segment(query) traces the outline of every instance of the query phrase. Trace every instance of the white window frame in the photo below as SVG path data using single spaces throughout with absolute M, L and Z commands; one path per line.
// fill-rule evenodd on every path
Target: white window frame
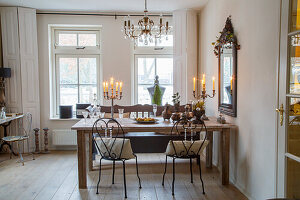
M 134 90 L 133 99 L 133 103 L 136 104 L 138 103 L 138 61 L 137 63 L 138 58 L 156 57 L 157 58 L 174 58 L 173 56 L 173 50 L 174 44 L 173 47 L 165 47 L 155 46 L 143 47 L 145 46 L 139 47 L 134 45 L 133 56 L 133 64 L 134 62 L 133 71 L 134 78 L 133 85 L 133 92 Z M 173 60 L 173 92 L 176 91 L 176 90 L 174 82 L 175 73 L 174 66 L 174 59 Z
M 50 53 L 49 58 L 50 90 L 50 119 L 54 118 L 54 119 L 58 117 L 59 113 L 59 78 L 58 61 L 58 57 L 64 56 L 69 57 L 96 57 L 97 61 L 97 98 L 102 100 L 101 96 L 102 92 L 101 93 L 102 88 L 100 83 L 101 83 L 103 78 L 102 75 L 102 66 L 101 61 L 102 63 L 101 52 L 101 26 L 85 26 L 63 25 L 49 25 L 49 51 Z M 62 47 L 57 45 L 57 37 L 59 32 L 93 33 L 97 34 L 96 38 L 97 42 L 97 46 L 87 46 L 83 49 L 78 46 L 66 46 Z M 76 114 L 74 111 L 73 115 L 75 116 Z

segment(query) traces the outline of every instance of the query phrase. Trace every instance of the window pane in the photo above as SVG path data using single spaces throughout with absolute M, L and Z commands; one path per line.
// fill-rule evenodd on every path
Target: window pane
M 291 1 L 292 7 L 290 14 L 291 14 L 290 19 L 291 19 L 290 24 L 291 22 L 290 27 L 290 32 L 292 32 L 300 29 L 300 1 L 298 0 L 293 0 Z
M 172 47 L 173 45 L 173 35 L 169 35 L 165 37 L 160 38 L 162 39 L 161 40 L 157 40 L 157 46 L 161 46 Z
M 76 104 L 78 101 L 78 86 L 76 85 L 60 85 L 60 105 L 73 105 L 73 111 L 75 108 Z
M 73 33 L 74 34 L 64 33 L 59 33 L 59 37 L 58 44 L 60 46 L 77 46 L 77 34 Z
M 138 85 L 138 95 L 137 93 L 138 100 L 138 104 L 151 104 L 151 100 L 150 95 L 147 89 L 147 88 L 153 86 L 151 85 Z
M 171 85 L 160 85 L 165 88 L 166 88 L 164 93 L 162 101 L 162 105 L 165 105 L 166 103 L 170 104 L 174 104 L 172 102 L 172 95 L 174 94 L 173 90 L 173 86 Z
M 155 58 L 138 58 L 138 84 L 154 84 L 155 72 Z
M 173 58 L 157 58 L 157 74 L 159 77 L 159 83 L 162 84 L 173 84 Z
M 300 94 L 300 34 L 297 34 L 290 37 L 290 79 L 290 93 L 295 94 Z
M 92 103 L 94 98 L 94 94 L 97 94 L 97 89 L 96 85 L 81 85 L 79 86 L 80 92 L 79 90 L 80 94 L 79 92 L 80 98 L 80 102 L 78 103 Z
M 79 83 L 82 84 L 95 84 L 97 83 L 96 79 L 97 75 L 96 65 L 97 66 L 96 62 L 98 60 L 95 58 L 79 58 Z
M 77 58 L 59 58 L 59 66 L 60 80 L 60 84 L 76 84 L 78 83 L 77 72 Z
M 79 34 L 78 36 L 79 42 L 79 46 L 94 46 L 98 45 L 96 43 L 97 40 L 96 39 L 96 34 Z
M 288 119 L 287 138 L 287 152 L 296 156 L 300 157 L 300 98 L 289 98 L 289 106 Z

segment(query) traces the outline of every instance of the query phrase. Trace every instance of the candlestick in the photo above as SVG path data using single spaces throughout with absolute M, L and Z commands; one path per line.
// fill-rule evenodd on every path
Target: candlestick
M 119 82 L 116 82 L 116 92 L 118 92 Z
M 205 100 L 205 99 L 209 97 L 209 98 L 213 98 L 214 97 L 216 93 L 215 92 L 215 80 L 214 76 L 212 79 L 213 83 L 213 91 L 212 95 L 207 94 L 206 90 L 205 79 L 205 74 L 203 74 L 202 85 L 202 90 L 200 94 L 198 95 L 197 96 L 196 92 L 194 88 L 193 93 L 194 98 L 199 99 L 197 100 L 202 99 L 203 99 L 204 102 Z M 204 113 L 202 116 L 202 120 L 208 120 L 208 118 Z M 195 89 L 195 84 L 194 86 Z M 195 78 L 193 79 L 195 80 Z M 195 81 L 193 82 L 195 83 Z
M 120 82 L 120 92 L 122 92 L 123 82 Z
M 193 91 L 195 91 L 196 87 L 196 78 L 194 76 L 193 81 Z
M 111 118 L 113 118 L 114 112 L 114 100 L 121 100 L 122 96 L 122 89 L 123 83 L 121 82 L 116 82 L 116 87 L 114 91 L 114 79 L 112 78 L 111 77 L 110 82 L 111 88 L 110 86 L 111 91 L 111 95 L 109 95 L 108 87 L 108 83 L 106 80 L 105 85 L 105 89 L 106 87 L 104 94 L 104 99 L 109 100 L 111 100 Z
M 107 83 L 103 82 L 103 91 L 105 94 L 106 90 L 106 84 Z

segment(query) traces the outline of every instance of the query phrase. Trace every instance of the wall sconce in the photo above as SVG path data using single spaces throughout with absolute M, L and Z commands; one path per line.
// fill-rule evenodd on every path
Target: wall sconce
M 5 78 L 10 78 L 11 76 L 11 68 L 8 68 L 0 67 L 0 107 L 5 107 Z

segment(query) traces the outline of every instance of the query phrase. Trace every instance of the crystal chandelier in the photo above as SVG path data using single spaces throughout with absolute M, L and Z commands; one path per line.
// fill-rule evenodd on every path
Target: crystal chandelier
M 147 12 L 148 14 L 147 5 L 147 0 L 145 0 L 145 4 L 144 17 L 138 21 L 137 25 L 134 25 L 133 22 L 131 24 L 130 16 L 126 17 L 124 21 L 124 26 L 122 29 L 123 33 L 124 32 L 126 40 L 128 38 L 135 42 L 135 44 L 138 42 L 144 43 L 144 45 L 149 45 L 147 44 L 151 43 L 155 42 L 153 41 L 158 39 L 158 42 L 161 42 L 162 37 L 165 37 L 166 40 L 168 40 L 168 36 L 171 32 L 171 28 L 167 20 L 164 26 L 162 16 L 161 14 L 159 20 L 159 25 L 155 25 L 153 21 L 148 17 Z

